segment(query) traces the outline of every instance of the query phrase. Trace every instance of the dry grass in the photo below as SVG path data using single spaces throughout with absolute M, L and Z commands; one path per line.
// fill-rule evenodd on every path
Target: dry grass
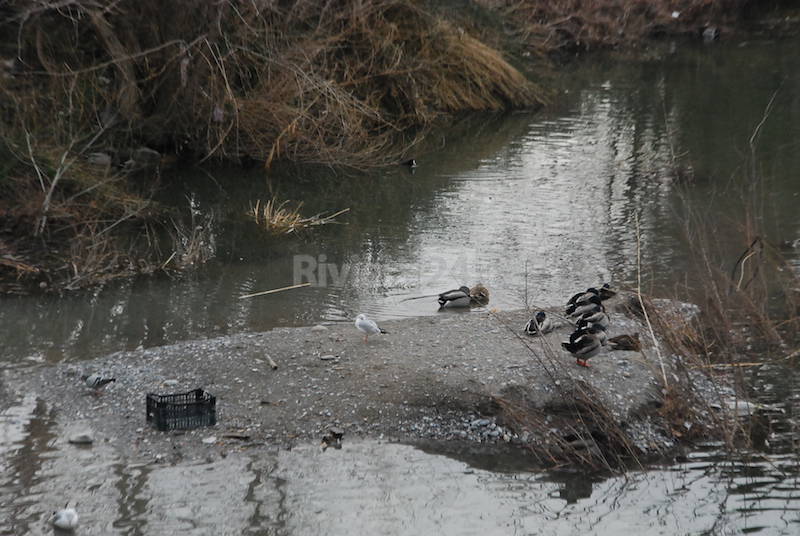
M 158 170 L 134 176 L 117 168 L 136 147 L 156 148 L 162 155 L 180 154 L 193 161 L 257 159 L 267 168 L 278 159 L 364 169 L 396 162 L 440 116 L 472 110 L 495 110 L 539 106 L 541 92 L 492 48 L 412 0 L 347 0 L 335 4 L 305 0 L 274 2 L 180 0 L 166 5 L 159 1 L 19 0 L 0 6 L 0 157 L 12 163 L 0 169 L 0 189 L 7 204 L 0 203 L 0 219 L 23 236 L 39 235 L 46 243 L 77 241 L 138 225 L 138 232 L 147 233 L 150 186 L 158 183 Z M 51 247 L 31 257 L 16 258 L 25 248 L 14 246 L 2 255 L 25 265 L 44 265 L 47 258 L 67 255 L 67 264 L 80 264 L 62 248 Z M 171 260 L 186 267 L 194 263 L 177 258 L 203 258 L 176 243 Z M 92 154 L 100 153 L 113 163 L 103 170 L 85 164 Z M 271 206 L 278 217 L 292 221 L 284 207 Z M 290 228 L 321 223 L 297 218 Z M 187 241 L 186 233 L 167 229 L 178 241 Z
M 500 11 L 516 30 L 518 37 L 536 51 L 544 50 L 549 53 L 570 53 L 620 45 L 637 46 L 646 38 L 666 34 L 693 34 L 699 36 L 707 23 L 718 26 L 732 24 L 748 5 L 754 2 L 746 0 L 685 0 L 678 2 L 663 0 L 606 0 L 589 2 L 580 0 L 481 0 L 482 4 L 492 9 Z
M 3 112 L 6 125 L 56 146 L 72 143 L 83 132 L 104 128 L 103 147 L 121 148 L 135 143 L 195 153 L 198 158 L 238 158 L 245 155 L 270 163 L 276 158 L 364 167 L 382 165 L 398 156 L 409 141 L 407 129 L 429 126 L 440 114 L 472 110 L 495 110 L 538 105 L 537 89 L 496 51 L 410 0 L 345 1 L 334 8 L 326 3 L 299 0 L 266 5 L 232 0 L 210 3 L 199 0 L 181 0 L 164 9 L 162 3 L 125 0 L 102 6 L 83 0 L 46 3 L 18 1 L 0 26 L 14 41 L 0 44 L 18 57 L 11 76 L 0 78 L 0 92 L 8 103 Z
M 292 208 L 289 200 L 279 201 L 274 197 L 262 205 L 259 199 L 250 209 L 247 214 L 256 224 L 272 234 L 287 234 L 318 226 L 336 222 L 337 217 L 348 212 L 349 208 L 344 209 L 328 214 L 322 213 L 309 217 L 303 217 L 301 213 L 302 203 Z
M 440 6 L 432 11 L 416 0 L 344 0 L 335 4 L 306 0 L 275 2 L 180 0 L 167 4 L 157 1 L 17 0 L 0 5 L 0 159 L 11 163 L 0 168 L 0 220 L 17 235 L 38 235 L 51 244 L 138 226 L 137 232 L 146 232 L 150 189 L 160 179 L 157 171 L 131 177 L 113 166 L 101 171 L 85 164 L 92 152 L 107 155 L 116 165 L 140 145 L 156 149 L 163 155 L 180 154 L 196 162 L 250 158 L 264 162 L 266 168 L 279 159 L 365 169 L 397 162 L 438 118 L 461 112 L 541 106 L 544 92 L 478 36 L 480 24 Z M 675 8 L 672 3 L 635 0 L 521 2 L 485 1 L 508 27 L 519 30 L 514 39 L 536 52 L 612 44 L 648 35 L 664 24 L 673 31 L 689 31 L 697 21 L 725 13 L 738 13 L 745 0 L 687 0 Z M 32 257 L 14 258 L 26 248 L 13 246 L 4 256 L 26 265 L 37 265 Z M 37 255 L 41 259 L 58 256 L 54 247 Z M 681 10 L 680 19 L 671 19 L 671 9 Z
M 560 403 L 552 403 L 542 407 L 526 399 L 498 397 L 493 398 L 502 413 L 504 423 L 519 434 L 532 433 L 537 439 L 524 446 L 545 466 L 575 465 L 596 469 L 618 470 L 631 464 L 640 466 L 642 453 L 634 444 L 621 424 L 601 401 L 603 397 L 585 382 L 577 381 L 560 386 Z
M 800 355 L 800 297 L 795 289 L 800 288 L 800 275 L 783 257 L 779 248 L 769 243 L 763 225 L 768 219 L 764 213 L 766 188 L 758 163 L 757 147 L 760 130 L 768 120 L 774 98 L 773 94 L 749 140 L 750 150 L 738 172 L 727 188 L 695 204 L 687 193 L 683 191 L 683 213 L 675 215 L 683 224 L 684 238 L 689 247 L 691 263 L 687 280 L 692 283 L 678 299 L 699 304 L 697 314 L 688 315 L 683 310 L 658 308 L 649 300 L 631 304 L 630 311 L 636 315 L 649 310 L 653 325 L 670 352 L 681 357 L 682 373 L 689 387 L 702 374 L 714 385 L 731 385 L 734 391 L 720 389 L 718 393 L 700 392 L 690 389 L 664 404 L 665 417 L 672 419 L 700 407 L 711 418 L 713 430 L 725 440 L 727 448 L 750 447 L 754 428 L 759 426 L 755 415 L 750 419 L 740 419 L 712 409 L 731 405 L 725 398 L 745 396 L 752 391 L 747 369 L 767 364 L 785 364 Z M 720 221 L 710 221 L 708 207 L 717 196 L 724 197 L 726 206 L 733 206 L 723 227 L 737 231 L 741 250 L 730 252 L 730 246 L 719 237 Z M 687 176 L 681 187 L 691 187 L 692 176 Z M 675 170 L 684 168 L 677 162 L 673 162 Z

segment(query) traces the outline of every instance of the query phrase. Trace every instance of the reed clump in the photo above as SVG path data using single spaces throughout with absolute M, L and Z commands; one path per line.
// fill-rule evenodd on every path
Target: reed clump
M 258 226 L 273 234 L 287 234 L 314 227 L 332 223 L 336 223 L 336 217 L 349 212 L 349 207 L 329 214 L 321 213 L 308 217 L 301 216 L 302 202 L 292 207 L 289 200 L 280 201 L 273 197 L 262 205 L 260 199 L 251 207 L 247 214 Z
M 501 413 L 504 424 L 522 436 L 528 435 L 536 438 L 525 443 L 524 447 L 544 466 L 575 465 L 588 468 L 617 470 L 632 464 L 639 464 L 645 454 L 635 443 L 624 425 L 602 401 L 603 397 L 588 383 L 579 380 L 565 383 L 559 390 L 559 399 L 543 406 L 526 399 L 519 393 L 513 393 L 509 396 L 497 396 L 493 399 Z

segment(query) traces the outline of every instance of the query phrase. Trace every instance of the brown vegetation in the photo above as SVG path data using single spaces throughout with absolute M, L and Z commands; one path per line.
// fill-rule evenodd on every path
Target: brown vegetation
M 301 215 L 302 202 L 295 207 L 289 206 L 289 200 L 281 202 L 274 198 L 262 205 L 259 199 L 247 214 L 256 224 L 273 234 L 286 234 L 310 228 L 335 222 L 337 217 L 349 211 L 349 208 L 340 210 L 330 214 L 318 214 L 307 218 Z
M 8 99 L 4 118 L 14 134 L 30 133 L 36 143 L 64 146 L 79 136 L 105 130 L 99 145 L 111 151 L 137 144 L 175 151 L 189 150 L 198 157 L 238 158 L 245 154 L 268 162 L 277 157 L 362 166 L 385 162 L 395 136 L 411 127 L 425 126 L 442 113 L 531 106 L 539 103 L 534 86 L 502 58 L 501 54 L 409 0 L 348 1 L 336 6 L 310 1 L 272 3 L 181 1 L 165 6 L 160 2 L 115 2 L 105 5 L 77 0 L 65 3 L 16 2 L 3 27 L 14 40 L 4 44 L 5 55 L 13 59 L 13 69 L 0 88 Z
M 0 119 L 3 129 L 0 152 L 10 164 L 0 170 L 0 218 L 12 233 L 2 236 L 4 267 L 23 277 L 46 265 L 49 254 L 73 266 L 70 282 L 91 280 L 77 275 L 113 270 L 119 259 L 96 258 L 85 271 L 76 267 L 90 259 L 70 256 L 100 249 L 92 240 L 122 235 L 119 231 L 147 234 L 147 213 L 156 209 L 146 201 L 160 162 L 151 149 L 196 160 L 254 158 L 269 166 L 276 158 L 364 168 L 394 162 L 419 132 L 443 114 L 474 110 L 496 110 L 540 105 L 539 90 L 493 49 L 411 0 L 348 1 L 337 4 L 307 1 L 257 2 L 183 0 L 179 2 L 39 2 L 19 0 L 0 7 L 0 58 Z M 39 236 L 45 245 L 35 256 L 20 237 Z M 159 266 L 162 261 L 147 247 L 145 257 L 132 265 Z M 118 244 L 107 250 L 127 251 Z
M 278 159 L 362 168 L 393 163 L 440 116 L 461 112 L 540 106 L 544 92 L 488 45 L 479 20 L 467 21 L 461 11 L 413 0 L 347 0 L 337 3 L 296 0 L 265 2 L 181 0 L 175 2 L 66 0 L 62 1 L 13 0 L 0 5 L 0 166 L 1 275 L 26 279 L 33 274 L 71 285 L 89 283 L 101 273 L 163 266 L 178 250 L 155 252 L 151 233 L 176 234 L 151 220 L 164 209 L 148 202 L 166 155 L 179 155 L 195 163 L 211 158 L 235 161 L 247 157 L 269 165 Z M 512 39 L 537 52 L 616 43 L 623 34 L 628 41 L 647 35 L 668 16 L 668 3 L 631 0 L 595 2 L 486 2 L 481 7 L 518 33 Z M 745 4 L 744 0 L 686 0 L 680 3 L 682 31 L 709 14 L 729 13 Z M 107 250 L 112 258 L 92 254 L 90 259 L 73 257 L 89 251 Z M 134 244 L 118 242 L 122 235 L 141 237 Z M 506 38 L 487 41 L 508 44 Z
M 519 38 L 535 51 L 553 54 L 581 51 L 620 45 L 638 46 L 645 38 L 668 34 L 672 35 L 687 34 L 701 35 L 705 28 L 733 24 L 752 2 L 747 0 L 684 0 L 678 1 L 656 0 L 608 0 L 600 1 L 566 0 L 549 1 L 535 0 L 481 0 L 482 4 L 502 12 L 515 30 Z
M 796 290 L 800 285 L 800 275 L 784 258 L 778 246 L 768 242 L 763 224 L 766 190 L 758 162 L 757 148 L 760 131 L 769 118 L 774 94 L 749 139 L 749 151 L 740 169 L 741 177 L 720 193 L 732 207 L 727 227 L 737 231 L 742 251 L 735 258 L 721 243 L 718 236 L 719 222 L 708 221 L 706 208 L 715 199 L 704 199 L 702 206 L 696 206 L 685 195 L 682 203 L 684 212 L 678 216 L 683 223 L 683 234 L 692 254 L 691 285 L 684 289 L 685 295 L 700 306 L 694 315 L 677 309 L 666 313 L 646 301 L 631 304 L 630 312 L 657 311 L 650 319 L 671 353 L 681 356 L 682 372 L 691 381 L 692 373 L 701 373 L 712 379 L 714 385 L 727 384 L 735 386 L 727 401 L 692 392 L 667 392 L 662 412 L 668 419 L 679 422 L 695 408 L 703 408 L 698 399 L 722 408 L 728 405 L 751 392 L 748 369 L 796 360 L 800 354 L 800 297 Z M 713 427 L 731 449 L 739 445 L 752 446 L 762 424 L 761 419 L 751 412 L 748 419 L 724 418 L 706 405 L 704 414 L 715 417 Z M 685 184 L 694 179 L 679 162 L 672 162 L 677 176 L 680 172 Z

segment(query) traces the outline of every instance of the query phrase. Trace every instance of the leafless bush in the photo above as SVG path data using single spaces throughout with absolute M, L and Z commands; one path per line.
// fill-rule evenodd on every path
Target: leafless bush
M 605 0 L 588 2 L 580 0 L 482 0 L 483 4 L 504 14 L 516 28 L 520 39 L 527 42 L 534 51 L 544 50 L 550 54 L 610 47 L 625 44 L 636 46 L 645 38 L 661 34 L 700 34 L 706 24 L 724 25 L 732 23 L 747 5 L 753 3 L 746 0 L 687 0 L 680 2 L 661 0 Z

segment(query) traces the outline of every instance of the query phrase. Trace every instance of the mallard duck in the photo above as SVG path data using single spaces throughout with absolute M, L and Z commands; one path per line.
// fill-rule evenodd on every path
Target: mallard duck
M 611 350 L 641 351 L 641 343 L 637 332 L 632 335 L 625 334 L 614 337 L 608 339 L 608 344 Z
M 615 296 L 617 292 L 611 288 L 610 283 L 604 283 L 599 289 L 595 287 L 590 287 L 584 292 L 577 293 L 570 298 L 567 303 L 567 307 L 577 303 L 585 303 L 593 296 L 598 296 L 603 301 Z
M 602 346 L 606 345 L 608 338 L 607 334 L 605 330 L 601 328 L 593 326 L 584 325 L 577 327 L 571 336 L 576 338 L 581 335 L 579 334 L 590 333 L 595 336 L 596 336 Z
M 368 318 L 363 314 L 359 314 L 355 321 L 355 326 L 357 329 L 365 334 L 364 339 L 364 343 L 368 343 L 368 336 L 371 334 L 387 334 L 388 332 L 379 327 L 374 321 Z
M 608 338 L 606 331 L 601 329 L 595 328 L 590 328 L 592 327 L 583 329 L 591 329 L 595 330 L 594 334 L 596 335 L 602 346 L 606 346 Z
M 465 286 L 463 286 L 458 289 L 450 290 L 439 294 L 438 301 L 440 308 L 469 307 L 471 302 L 471 292 L 469 288 Z
M 580 329 L 584 327 L 593 327 L 605 331 L 610 326 L 610 320 L 607 314 L 601 310 L 590 312 L 585 313 L 579 317 L 576 327 Z
M 566 308 L 566 316 L 576 318 L 588 313 L 593 313 L 599 311 L 605 311 L 600 298 L 598 295 L 593 295 L 584 301 L 577 301 Z
M 336 427 L 331 427 L 326 435 L 323 436 L 321 444 L 322 450 L 324 451 L 328 448 L 332 447 L 336 449 L 342 449 L 342 441 L 344 434 L 344 430 L 340 428 Z
M 490 294 L 488 288 L 481 284 L 477 284 L 476 286 L 472 287 L 469 291 L 470 298 L 472 303 L 477 305 L 486 306 L 489 302 L 490 298 Z
M 581 330 L 577 330 L 571 334 L 568 342 L 562 342 L 562 347 L 576 357 L 576 363 L 581 366 L 590 367 L 587 360 L 599 353 L 602 346 L 601 337 L 602 330 L 597 330 L 593 328 L 586 328 Z
M 543 335 L 553 330 L 553 326 L 551 320 L 544 311 L 538 311 L 534 317 L 529 320 L 524 329 L 525 333 L 535 336 L 538 335 Z
M 598 295 L 602 301 L 609 299 L 618 293 L 614 290 L 613 290 L 609 283 L 604 283 L 598 291 Z
M 567 307 L 579 303 L 584 303 L 588 301 L 592 296 L 599 296 L 599 291 L 595 288 L 590 286 L 585 292 L 581 292 L 577 293 L 570 298 L 567 303 Z
M 73 531 L 78 525 L 78 515 L 75 509 L 66 507 L 53 513 L 52 522 L 53 526 L 59 529 L 67 531 Z

